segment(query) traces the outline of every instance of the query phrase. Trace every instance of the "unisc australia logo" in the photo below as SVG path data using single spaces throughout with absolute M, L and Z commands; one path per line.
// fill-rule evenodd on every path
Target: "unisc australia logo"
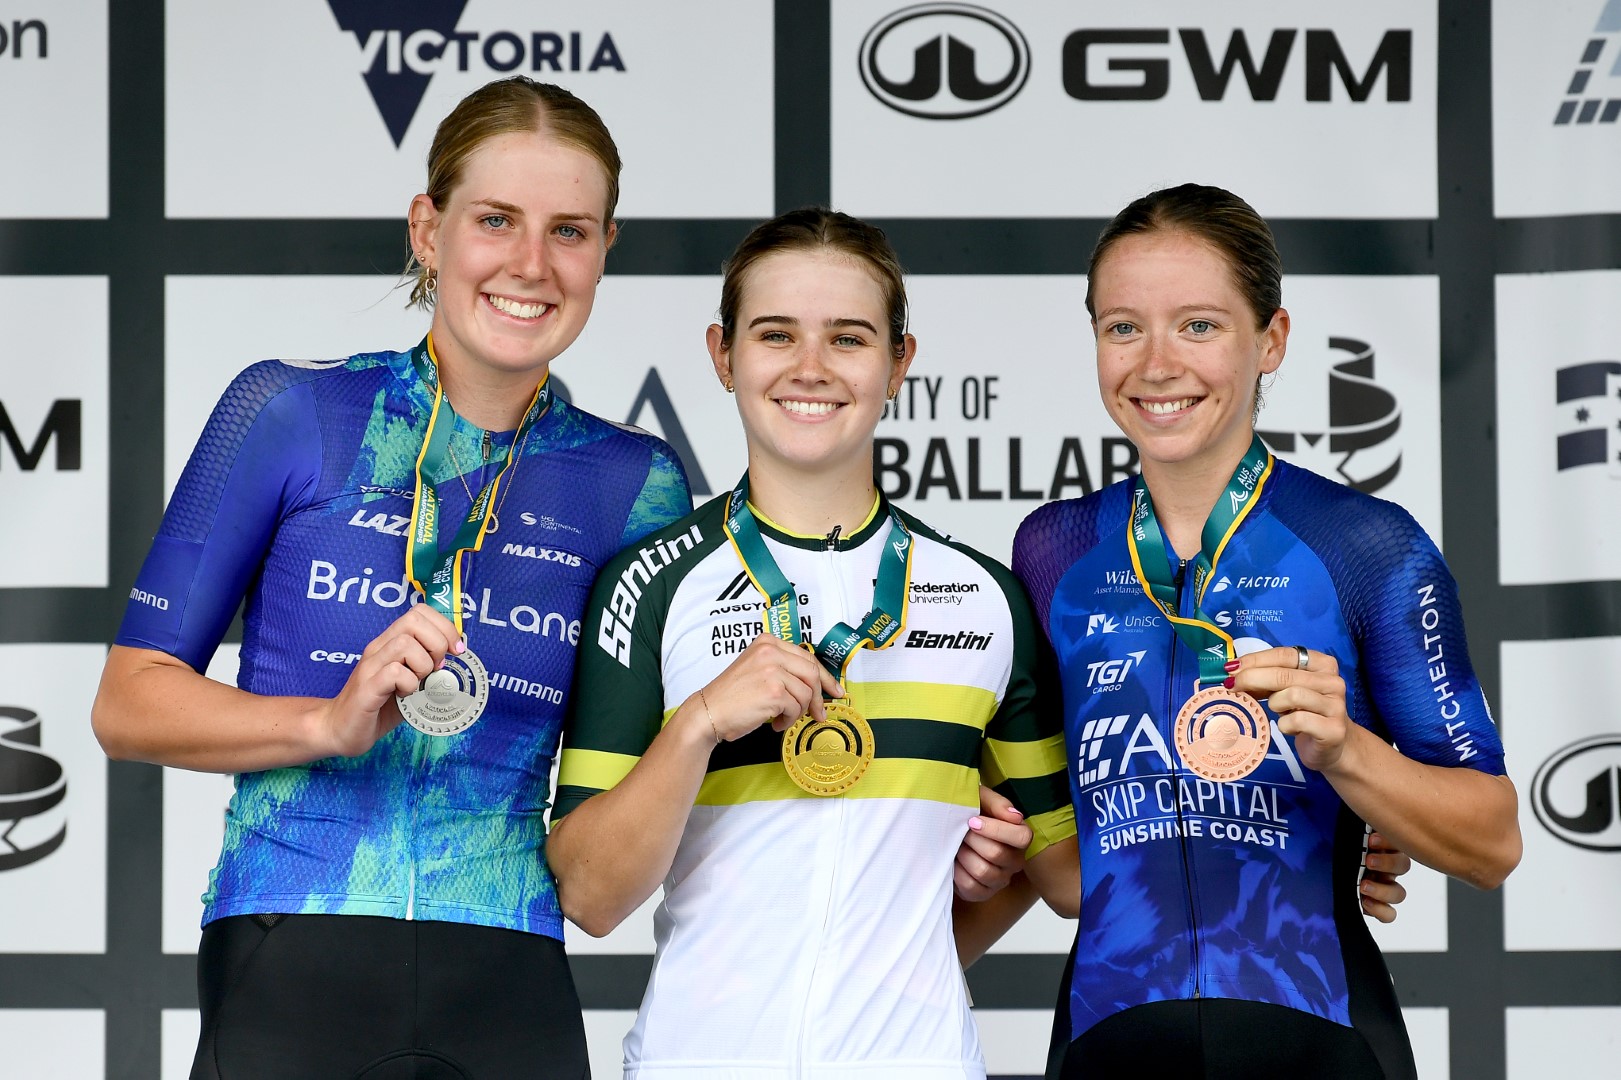
M 66 822 L 61 809 L 66 793 L 66 776 L 60 763 L 40 750 L 40 720 L 36 713 L 22 708 L 0 705 L 0 871 L 15 869 L 41 860 L 57 850 L 66 838 Z
M 1336 476 L 1353 489 L 1374 494 L 1394 481 L 1400 472 L 1401 452 L 1396 438 L 1401 426 L 1401 408 L 1394 394 L 1374 380 L 1374 350 L 1369 343 L 1347 338 L 1329 337 L 1329 348 L 1349 354 L 1351 358 L 1332 363 L 1328 376 L 1328 429 L 1310 432 L 1257 431 L 1270 448 L 1323 475 Z
M 1531 803 L 1538 820 L 1557 838 L 1576 847 L 1597 851 L 1621 851 L 1621 735 L 1610 734 L 1584 739 L 1556 751 L 1538 769 L 1531 783 Z
M 1599 16 L 1592 35 L 1584 43 L 1583 50 L 1553 121 L 1555 125 L 1614 124 L 1621 116 L 1621 0 L 1607 0 Z M 1600 81 L 1593 84 L 1595 74 Z
M 1021 31 L 1005 17 L 981 7 L 959 3 L 926 3 L 896 11 L 870 28 L 859 50 L 859 71 L 868 90 L 883 104 L 908 115 L 929 119 L 960 119 L 986 114 L 1008 103 L 1024 86 L 1030 71 L 1030 49 Z

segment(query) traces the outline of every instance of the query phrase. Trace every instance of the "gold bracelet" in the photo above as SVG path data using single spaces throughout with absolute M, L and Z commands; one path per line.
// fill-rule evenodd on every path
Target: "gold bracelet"
M 720 745 L 724 740 L 719 732 L 709 708 L 702 689 L 698 689 L 697 694 L 702 704 L 716 740 L 716 746 Z

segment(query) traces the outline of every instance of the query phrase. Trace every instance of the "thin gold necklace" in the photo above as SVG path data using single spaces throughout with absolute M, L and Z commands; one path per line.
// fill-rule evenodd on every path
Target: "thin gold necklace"
M 499 514 L 515 481 L 516 472 L 521 462 L 526 444 L 534 425 L 530 425 L 523 438 L 512 452 L 514 454 L 507 479 L 507 487 L 502 490 L 484 531 L 485 535 L 493 534 L 499 530 Z M 449 457 L 471 506 L 474 498 L 454 450 L 454 439 L 447 444 Z

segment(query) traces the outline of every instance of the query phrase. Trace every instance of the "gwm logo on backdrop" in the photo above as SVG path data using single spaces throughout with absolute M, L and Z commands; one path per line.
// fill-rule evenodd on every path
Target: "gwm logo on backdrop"
M 1329 337 L 1329 348 L 1349 354 L 1351 358 L 1331 364 L 1328 375 L 1328 425 L 1325 431 L 1291 432 L 1258 429 L 1258 433 L 1271 449 L 1324 475 L 1337 476 L 1349 486 L 1365 493 L 1375 493 L 1392 483 L 1400 473 L 1401 453 L 1396 439 L 1401 427 L 1401 406 L 1392 392 L 1375 381 L 1375 352 L 1370 344 L 1350 338 Z
M 960 3 L 931 3 L 894 12 L 870 29 L 862 42 L 859 55 L 859 72 L 869 91 L 883 103 L 905 114 L 930 119 L 959 119 L 981 115 L 1006 105 L 1024 86 L 1030 71 L 1030 49 L 1022 33 L 1011 21 L 988 9 Z
M 63 803 L 67 788 L 65 772 L 59 762 L 40 750 L 40 717 L 28 709 L 0 705 L 0 871 L 15 869 L 41 860 L 60 848 L 66 837 L 66 821 L 51 813 Z
M 1554 125 L 1605 123 L 1615 123 L 1621 116 L 1621 0 L 1607 0 L 1594 27 L 1593 36 L 1586 41 L 1578 63 L 1555 115 Z
M 52 403 L 32 441 L 27 439 L 8 413 L 4 403 L 0 401 L 0 442 L 9 450 L 13 463 L 23 471 L 33 471 L 41 464 L 48 446 L 54 443 L 55 451 L 53 462 L 56 471 L 77 471 L 81 469 L 83 435 L 82 424 L 82 401 L 74 399 L 58 399 Z M 0 454 L 0 470 L 5 468 L 5 457 Z
M 1575 430 L 1560 433 L 1557 438 L 1557 466 L 1560 471 L 1590 465 L 1607 465 L 1611 475 L 1621 479 L 1621 360 L 1591 362 L 1558 369 L 1556 373 L 1556 398 L 1563 412 L 1568 409 L 1569 421 L 1577 425 Z
M 520 71 L 545 78 L 545 72 L 591 72 L 606 68 L 622 72 L 626 69 L 611 35 L 605 31 L 565 31 L 457 30 L 467 0 L 327 0 L 340 29 L 354 35 L 360 51 L 361 72 L 396 148 L 401 144 L 434 72 L 479 70 L 491 78 Z
M 1530 796 L 1534 813 L 1548 831 L 1567 844 L 1594 851 L 1621 851 L 1621 735 L 1611 734 L 1584 739 L 1557 750 L 1540 766 L 1532 780 Z

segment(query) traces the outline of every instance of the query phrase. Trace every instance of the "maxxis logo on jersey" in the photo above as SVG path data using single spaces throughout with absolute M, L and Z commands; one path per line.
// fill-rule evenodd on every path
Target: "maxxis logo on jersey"
M 1025 85 L 1030 73 L 1030 50 L 1024 35 L 1011 21 L 989 9 L 962 3 L 925 3 L 893 12 L 872 27 L 861 42 L 858 59 L 860 75 L 870 93 L 888 107 L 911 116 L 935 120 L 965 119 L 994 111 L 1011 101 Z
M 1621 851 L 1621 734 L 1607 734 L 1579 740 L 1556 751 L 1540 765 L 1530 784 L 1530 803 L 1538 820 L 1554 837 L 1572 846 L 1592 851 Z

